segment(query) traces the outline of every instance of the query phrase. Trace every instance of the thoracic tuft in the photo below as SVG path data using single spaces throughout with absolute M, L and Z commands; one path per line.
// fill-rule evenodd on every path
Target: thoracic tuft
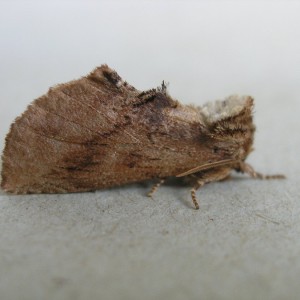
M 252 107 L 253 101 L 251 97 L 247 96 L 241 96 L 233 95 L 228 97 L 224 100 L 218 100 L 214 102 L 209 102 L 202 106 L 200 111 L 204 121 L 207 124 L 215 123 L 223 119 L 237 115 L 246 107 L 248 106 Z

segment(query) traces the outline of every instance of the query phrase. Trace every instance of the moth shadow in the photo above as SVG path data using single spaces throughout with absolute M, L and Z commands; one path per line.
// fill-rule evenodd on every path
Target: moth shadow
M 162 197 L 166 198 L 166 193 L 168 193 L 168 198 L 174 198 L 174 200 L 179 201 L 189 208 L 193 208 L 192 203 L 189 202 L 189 194 L 190 196 L 189 189 L 190 187 L 182 178 L 170 177 L 157 189 L 152 198 L 159 200 L 160 195 L 165 195 Z M 120 186 L 108 188 L 107 189 L 99 190 L 97 191 L 109 191 L 113 192 L 114 191 L 123 194 L 133 193 L 140 197 L 145 197 L 149 198 L 148 195 L 152 188 L 160 179 L 152 179 L 154 180 L 149 180 L 133 183 L 128 184 Z M 169 188 L 165 191 L 164 188 Z
M 190 200 L 189 195 L 190 197 L 190 185 L 181 178 L 171 177 L 170 177 L 166 179 L 166 180 L 158 189 L 153 196 L 153 198 L 159 199 L 161 194 L 159 193 L 168 193 L 168 198 L 173 198 L 174 200 L 183 204 L 188 208 L 194 209 L 193 208 L 192 201 L 188 201 Z M 148 181 L 144 183 L 144 187 L 148 189 L 147 190 L 143 192 L 143 196 L 147 195 L 151 190 L 151 188 L 159 181 L 157 180 L 151 180 L 153 181 Z M 162 192 L 160 191 L 164 189 L 164 187 L 169 189 Z

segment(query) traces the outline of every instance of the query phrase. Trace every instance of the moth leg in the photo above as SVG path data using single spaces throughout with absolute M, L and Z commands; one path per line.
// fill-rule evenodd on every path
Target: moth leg
M 148 193 L 147 195 L 148 197 L 152 197 L 153 195 L 161 185 L 165 182 L 165 178 L 161 178 L 163 179 L 160 179 L 160 181 L 153 185 L 151 189 Z
M 270 175 L 266 175 L 259 173 L 254 170 L 252 166 L 244 162 L 240 162 L 239 167 L 240 168 L 236 170 L 249 175 L 249 176 L 253 178 L 264 179 L 282 179 L 286 178 L 284 175 L 280 174 Z
M 196 186 L 195 184 L 191 190 L 191 197 L 196 210 L 200 209 L 199 208 L 199 206 L 196 196 L 196 191 L 206 183 L 202 180 L 198 180 L 196 184 Z

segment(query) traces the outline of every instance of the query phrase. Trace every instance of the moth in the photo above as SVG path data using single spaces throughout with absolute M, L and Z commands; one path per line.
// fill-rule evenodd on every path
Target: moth
M 252 149 L 255 127 L 253 123 L 253 99 L 248 96 L 231 96 L 222 101 L 208 103 L 200 107 L 181 104 L 170 96 L 164 82 L 160 87 L 141 92 L 122 79 L 117 73 L 106 65 L 102 65 L 83 78 L 49 88 L 48 93 L 33 101 L 22 115 L 16 119 L 7 135 L 2 160 L 2 178 L 1 187 L 7 192 L 17 194 L 42 193 L 67 193 L 91 191 L 151 179 L 159 179 L 150 192 L 150 197 L 167 177 L 181 177 L 192 186 L 191 195 L 195 208 L 199 208 L 195 193 L 197 189 L 210 182 L 223 180 L 229 176 L 232 170 L 248 174 L 252 177 L 264 179 L 285 177 L 281 175 L 265 176 L 257 172 L 245 161 Z

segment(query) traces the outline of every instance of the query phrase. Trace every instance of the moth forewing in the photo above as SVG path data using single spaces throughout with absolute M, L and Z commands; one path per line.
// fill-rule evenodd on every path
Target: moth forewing
M 197 188 L 211 181 L 221 180 L 227 176 L 231 168 L 260 177 L 244 161 L 252 149 L 254 130 L 252 116 L 253 98 L 246 96 L 231 96 L 222 101 L 211 102 L 200 107 L 180 104 L 169 95 L 164 82 L 160 88 L 143 91 L 139 91 L 125 81 L 113 70 L 106 65 L 102 65 L 85 77 L 50 88 L 47 94 L 35 100 L 19 118 L 13 123 L 7 136 L 2 158 L 2 177 L 1 186 L 5 191 L 18 194 L 37 193 L 63 193 L 88 191 L 156 178 L 160 178 L 160 184 L 168 177 L 175 176 L 193 178 L 196 182 L 191 192 L 195 208 L 199 207 L 195 197 Z

